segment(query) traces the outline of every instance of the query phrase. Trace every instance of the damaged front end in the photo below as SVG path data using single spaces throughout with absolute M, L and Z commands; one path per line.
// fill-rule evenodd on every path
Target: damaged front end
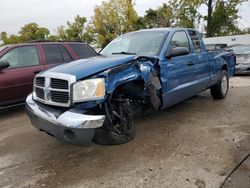
M 75 83 L 69 83 L 69 89 L 68 94 L 70 99 L 66 106 L 60 105 L 55 105 L 59 102 L 50 101 L 53 94 L 57 96 L 61 93 L 65 92 L 65 89 L 53 89 L 52 83 L 48 84 L 46 77 L 44 83 L 36 79 L 34 87 L 35 91 L 31 95 L 27 97 L 26 104 L 27 111 L 32 123 L 37 129 L 57 138 L 74 144 L 87 145 L 93 140 L 98 143 L 107 145 L 120 144 L 125 143 L 133 139 L 135 134 L 134 119 L 135 112 L 139 112 L 145 113 L 148 108 L 160 109 L 162 104 L 161 97 L 161 85 L 157 58 L 140 56 L 135 58 L 131 61 L 105 70 L 95 75 L 90 76 L 86 79 L 101 79 L 105 80 L 105 93 L 103 97 L 97 97 L 92 100 L 80 101 L 74 100 L 74 94 L 73 90 L 75 85 L 86 80 L 85 78 Z M 43 99 L 39 98 L 41 93 L 34 93 L 41 90 L 45 92 L 45 96 L 47 92 L 50 96 L 46 96 Z M 51 76 L 51 82 L 55 73 L 51 73 L 46 74 Z M 64 98 L 62 96 L 60 100 Z
M 160 74 L 158 62 L 158 58 L 144 56 L 140 56 L 135 58 L 132 62 L 112 68 L 107 70 L 100 75 L 106 76 L 107 82 L 107 94 L 111 94 L 116 91 L 120 92 L 129 97 L 135 100 L 144 100 L 148 106 L 150 106 L 157 110 L 162 106 L 161 97 L 161 91 L 162 87 L 160 79 Z
M 137 57 L 135 60 L 129 63 L 112 68 L 105 71 L 101 75 L 105 77 L 107 82 L 107 100 L 101 105 L 105 111 L 106 117 L 103 127 L 96 129 L 94 141 L 99 144 L 109 145 L 113 145 L 126 143 L 133 139 L 135 135 L 134 115 L 138 113 L 144 114 L 148 108 L 153 108 L 156 110 L 160 109 L 162 103 L 161 100 L 161 84 L 159 76 L 158 62 L 158 58 L 142 57 Z

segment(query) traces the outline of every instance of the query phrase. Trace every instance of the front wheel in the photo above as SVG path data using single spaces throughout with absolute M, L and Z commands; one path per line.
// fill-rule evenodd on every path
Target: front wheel
M 213 98 L 217 100 L 220 99 L 224 99 L 226 96 L 228 92 L 229 86 L 229 77 L 227 71 L 223 70 L 221 73 L 221 76 L 219 82 L 210 88 L 210 91 Z
M 106 145 L 117 145 L 126 143 L 132 140 L 135 136 L 135 130 L 134 115 L 132 109 L 132 100 L 128 99 L 123 96 L 119 96 L 111 101 L 109 105 L 107 104 L 105 105 L 106 115 L 106 119 L 104 123 L 103 127 L 100 128 L 95 130 L 95 133 L 94 140 L 97 144 Z

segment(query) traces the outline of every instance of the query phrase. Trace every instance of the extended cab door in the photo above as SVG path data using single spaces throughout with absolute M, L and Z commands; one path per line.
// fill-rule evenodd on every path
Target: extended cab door
M 23 102 L 28 94 L 32 92 L 33 85 L 33 81 L 34 77 L 37 72 L 43 69 L 43 65 L 40 64 L 39 56 L 38 51 L 36 45 L 30 45 L 28 46 L 19 46 L 11 49 L 1 56 L 0 60 L 5 60 L 9 62 L 9 67 L 0 71 L 0 108 L 9 105 L 13 103 Z
M 195 81 L 195 89 L 197 93 L 204 90 L 209 86 L 210 78 L 210 66 L 208 56 L 204 45 L 202 45 L 203 43 L 201 36 L 194 30 L 188 30 L 189 38 L 190 36 L 192 50 L 195 57 L 195 62 L 194 67 L 195 67 L 194 71 Z
M 188 34 L 184 30 L 180 30 L 175 32 L 170 39 L 169 44 L 167 49 L 167 53 L 173 49 L 177 47 L 183 47 L 188 48 L 189 54 L 169 58 L 165 58 L 161 63 L 162 86 L 163 88 L 163 108 L 170 106 L 179 102 L 195 94 L 195 91 L 192 89 L 192 85 L 195 80 L 195 60 L 196 62 L 195 56 L 192 52 L 189 41 Z

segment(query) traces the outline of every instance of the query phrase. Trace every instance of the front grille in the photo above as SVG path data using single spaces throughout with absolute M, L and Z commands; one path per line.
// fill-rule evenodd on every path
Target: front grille
M 56 78 L 44 77 L 40 76 L 35 78 L 34 87 L 35 99 L 43 103 L 51 105 L 65 106 L 69 106 L 70 102 L 70 98 L 69 81 L 67 80 L 60 79 Z
M 38 98 L 44 99 L 44 90 L 40 88 L 37 88 L 36 86 L 35 91 Z
M 68 81 L 66 80 L 59 79 L 51 78 L 51 88 L 59 89 L 63 89 L 67 90 L 68 88 Z
M 51 101 L 61 103 L 67 103 L 69 100 L 69 93 L 67 92 L 55 91 L 51 91 L 50 93 Z
M 44 87 L 45 83 L 45 78 L 43 77 L 36 77 L 36 85 L 42 87 Z

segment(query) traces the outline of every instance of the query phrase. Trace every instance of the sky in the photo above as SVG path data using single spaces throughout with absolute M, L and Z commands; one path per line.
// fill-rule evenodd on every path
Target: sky
M 41 27 L 45 27 L 49 29 L 51 33 L 55 33 L 57 27 L 61 25 L 66 25 L 66 21 L 73 21 L 76 15 L 85 16 L 89 21 L 93 13 L 94 7 L 101 4 L 102 0 L 0 0 L 0 32 L 5 31 L 9 34 L 17 34 L 21 27 L 27 23 L 36 22 Z M 143 16 L 146 10 L 150 8 L 156 8 L 162 4 L 163 2 L 167 2 L 167 0 L 135 0 L 135 8 L 137 12 L 140 16 Z M 240 7 L 240 14 L 242 18 L 238 21 L 241 28 L 250 27 L 250 11 L 250 0 L 249 0 Z M 202 9 L 203 13 L 206 9 Z

